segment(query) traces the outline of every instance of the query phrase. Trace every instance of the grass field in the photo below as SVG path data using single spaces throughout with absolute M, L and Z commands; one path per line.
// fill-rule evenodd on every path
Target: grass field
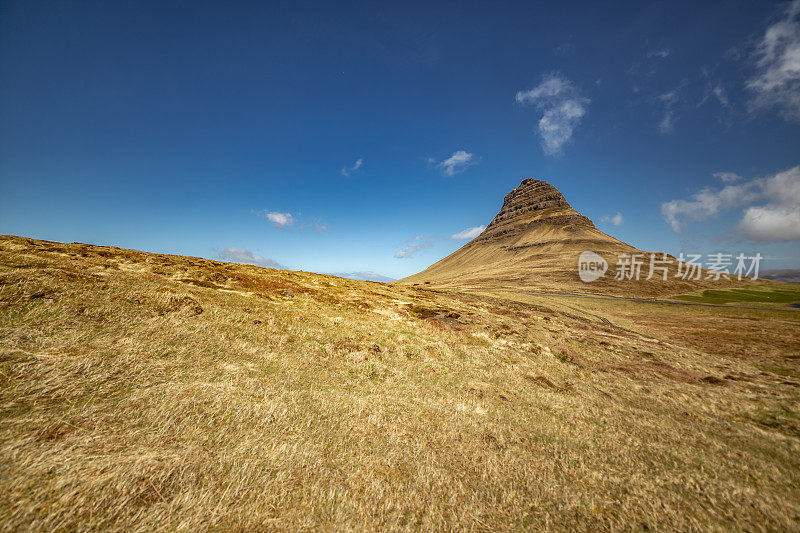
M 800 312 L 655 305 L 498 293 L 462 293 L 348 280 L 335 277 L 108 248 L 1 237 L 0 254 L 0 530 L 106 529 L 123 531 L 202 530 L 582 530 L 798 530 L 800 516 Z
M 675 296 L 674 299 L 691 302 L 700 303 L 723 304 L 800 304 L 800 286 L 796 287 L 788 284 L 781 284 L 780 287 L 762 287 L 743 289 L 738 289 L 706 290 Z

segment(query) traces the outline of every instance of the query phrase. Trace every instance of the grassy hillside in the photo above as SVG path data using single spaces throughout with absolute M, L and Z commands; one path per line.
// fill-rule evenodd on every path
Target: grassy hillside
M 111 529 L 130 531 L 221 529 L 557 529 L 798 529 L 800 520 L 800 312 L 666 306 L 637 307 L 631 302 L 579 301 L 512 294 L 466 294 L 101 247 L 1 237 L 0 254 L 0 530 Z

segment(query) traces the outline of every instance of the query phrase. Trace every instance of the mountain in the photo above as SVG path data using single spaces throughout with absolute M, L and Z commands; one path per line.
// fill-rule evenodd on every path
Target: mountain
M 652 278 L 648 281 L 651 255 L 600 231 L 591 220 L 574 209 L 554 186 L 540 179 L 528 178 L 506 195 L 500 211 L 481 234 L 458 250 L 419 273 L 397 281 L 402 284 L 429 284 L 433 287 L 475 290 L 499 290 L 545 292 L 549 291 L 624 296 L 657 296 L 692 291 L 701 288 L 732 285 L 730 281 L 688 280 L 677 277 L 677 260 L 671 256 L 665 257 L 669 264 L 656 264 L 667 269 L 667 280 L 663 279 L 663 271 L 656 269 Z M 582 281 L 579 275 L 579 257 L 585 252 L 599 262 L 605 261 L 607 270 L 603 276 L 591 282 Z M 641 254 L 640 279 L 616 279 L 620 254 Z M 657 253 L 655 259 L 664 260 L 663 253 Z M 701 277 L 705 278 L 708 271 L 702 270 Z
M 358 271 L 356 272 L 346 272 L 332 273 L 328 275 L 361 281 L 371 281 L 385 283 L 393 282 L 395 278 L 388 277 L 372 271 Z
M 776 269 L 774 270 L 767 270 L 763 271 L 759 274 L 760 278 L 790 283 L 800 283 L 800 269 Z

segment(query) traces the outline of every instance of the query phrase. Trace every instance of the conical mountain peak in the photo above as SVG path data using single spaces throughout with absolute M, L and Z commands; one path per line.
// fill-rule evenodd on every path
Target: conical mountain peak
M 632 253 L 638 250 L 604 233 L 595 227 L 591 220 L 574 209 L 559 190 L 544 180 L 527 178 L 505 196 L 500 210 L 481 234 L 458 250 L 419 273 L 399 281 L 401 283 L 430 283 L 442 286 L 477 288 L 491 286 L 502 286 L 520 289 L 572 287 L 577 279 L 577 261 L 581 252 L 587 250 L 602 254 L 610 262 L 618 253 Z
M 508 193 L 499 212 L 491 222 L 482 236 L 486 238 L 516 231 L 526 231 L 531 226 L 540 224 L 559 225 L 577 225 L 594 228 L 592 221 L 572 208 L 560 191 L 546 181 L 533 178 L 525 178 L 519 186 Z

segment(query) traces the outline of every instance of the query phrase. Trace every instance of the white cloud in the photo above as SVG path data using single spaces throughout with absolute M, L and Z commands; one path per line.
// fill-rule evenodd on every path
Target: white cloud
M 259 216 L 268 222 L 273 226 L 279 229 L 284 230 L 292 227 L 296 227 L 298 231 L 303 231 L 311 229 L 320 234 L 329 233 L 328 225 L 319 218 L 311 218 L 311 220 L 304 220 L 297 215 L 289 213 L 282 213 L 278 211 L 272 211 L 265 209 L 258 211 L 251 209 L 250 212 Z
M 800 0 L 795 0 L 786 8 L 785 17 L 768 27 L 763 37 L 758 43 L 754 52 L 756 59 L 756 74 L 746 81 L 746 88 L 754 94 L 750 102 L 751 110 L 770 108 L 777 108 L 782 116 L 788 120 L 800 122 L 800 21 L 797 20 L 800 13 Z
M 262 216 L 268 220 L 272 225 L 280 229 L 284 229 L 289 227 L 293 225 L 295 221 L 294 217 L 289 213 L 271 212 L 264 210 L 266 211 L 261 212 Z
M 282 269 L 286 268 L 274 260 L 255 254 L 246 248 L 228 247 L 218 253 L 219 258 L 230 262 L 245 263 L 271 268 Z
M 517 92 L 516 101 L 521 104 L 533 104 L 543 113 L 537 126 L 542 140 L 542 146 L 545 153 L 552 156 L 561 154 L 564 146 L 572 138 L 575 129 L 579 124 L 586 112 L 590 99 L 580 96 L 574 84 L 557 73 L 552 73 L 545 76 L 538 86 L 530 90 Z
M 800 240 L 800 206 L 786 207 L 768 205 L 761 207 L 751 207 L 746 210 L 744 216 L 737 226 L 737 229 L 742 236 L 749 240 L 760 242 L 791 241 Z
M 452 240 L 470 240 L 475 238 L 481 234 L 485 230 L 486 226 L 482 225 L 479 226 L 468 228 L 460 232 L 454 234 L 449 238 Z
M 351 167 L 345 167 L 341 169 L 341 174 L 346 177 L 350 176 L 351 174 L 356 172 L 362 167 L 364 160 L 363 158 L 358 158 L 355 162 Z
M 610 223 L 616 226 L 621 226 L 624 222 L 623 215 L 619 212 L 612 216 L 608 215 L 601 217 L 600 220 L 601 222 Z
M 705 188 L 693 195 L 690 200 L 674 200 L 661 204 L 662 215 L 676 233 L 681 233 L 686 219 L 699 221 L 704 220 L 730 209 L 747 207 L 735 229 L 740 236 L 751 241 L 768 242 L 800 240 L 800 165 L 767 177 L 758 178 L 739 184 L 729 184 L 718 190 Z M 731 173 L 716 173 L 721 174 L 736 175 Z
M 408 246 L 404 247 L 393 254 L 395 258 L 404 258 L 409 257 L 422 250 L 432 247 L 434 243 L 434 239 L 423 235 L 419 235 L 407 241 Z
M 693 195 L 690 200 L 674 200 L 662 204 L 661 210 L 664 217 L 676 233 L 681 233 L 686 218 L 697 221 L 704 220 L 716 215 L 723 211 L 757 201 L 760 197 L 755 182 L 750 182 L 740 185 L 727 185 L 723 189 L 716 191 L 706 187 Z
M 460 150 L 455 152 L 448 158 L 438 163 L 437 165 L 445 176 L 453 176 L 464 171 L 469 167 L 473 165 L 477 162 L 475 155 L 462 150 Z M 429 158 L 428 163 L 435 163 L 435 159 Z
M 394 258 L 404 258 L 409 257 L 421 250 L 432 247 L 432 243 L 416 243 L 403 248 L 394 253 Z
M 309 221 L 304 221 L 300 218 L 287 212 L 284 213 L 265 209 L 257 211 L 251 208 L 251 212 L 263 218 L 276 228 L 283 230 L 296 226 L 298 231 L 304 231 L 308 229 L 313 229 L 316 233 L 321 234 L 330 232 L 327 224 L 318 218 L 313 218 Z
M 729 172 L 717 172 L 712 175 L 719 180 L 724 183 L 732 183 L 740 181 L 744 179 L 739 175 L 735 173 Z

